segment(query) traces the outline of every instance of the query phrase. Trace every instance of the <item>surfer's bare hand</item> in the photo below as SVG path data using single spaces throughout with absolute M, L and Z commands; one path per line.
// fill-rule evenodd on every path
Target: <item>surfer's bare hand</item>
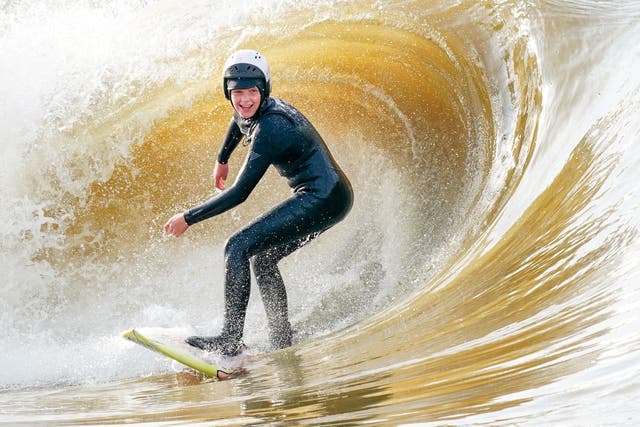
M 215 187 L 220 190 L 224 190 L 225 186 L 225 182 L 227 178 L 228 174 L 229 168 L 228 164 L 224 164 L 216 162 L 213 173 L 214 183 Z
M 170 218 L 164 226 L 164 232 L 175 237 L 179 237 L 188 229 L 189 225 L 187 224 L 183 213 L 179 213 Z

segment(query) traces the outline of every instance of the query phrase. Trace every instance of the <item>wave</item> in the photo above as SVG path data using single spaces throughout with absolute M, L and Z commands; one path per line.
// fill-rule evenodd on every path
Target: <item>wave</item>
M 194 2 L 187 11 L 166 1 L 132 3 L 19 3 L 3 6 L 0 29 L 3 157 L 0 262 L 8 280 L 2 290 L 0 324 L 3 328 L 0 385 L 13 398 L 24 389 L 83 384 L 69 392 L 79 401 L 90 401 L 94 388 L 136 394 L 136 386 L 121 380 L 168 371 L 166 362 L 132 351 L 116 334 L 133 325 L 216 331 L 222 322 L 222 242 L 231 232 L 286 196 L 288 189 L 275 174 L 269 174 L 244 205 L 223 216 L 200 224 L 179 240 L 164 238 L 160 227 L 171 214 L 204 200 L 212 190 L 210 171 L 231 110 L 220 91 L 220 67 L 227 54 L 240 47 L 259 48 L 272 64 L 274 94 L 298 106 L 319 129 L 354 185 L 357 204 L 344 222 L 283 262 L 297 344 L 291 351 L 260 355 L 229 396 L 215 394 L 217 407 L 231 407 L 235 398 L 246 405 L 237 415 L 268 423 L 287 413 L 291 420 L 370 422 L 530 423 L 563 419 L 601 420 L 604 406 L 620 409 L 618 421 L 631 415 L 624 403 L 634 396 L 634 377 L 616 384 L 600 378 L 603 372 L 623 374 L 638 357 L 638 336 L 632 330 L 637 289 L 637 176 L 640 93 L 638 51 L 640 10 L 586 2 L 463 2 L 455 6 L 437 2 L 338 2 L 334 5 L 281 2 L 214 7 L 208 2 Z M 259 351 L 268 350 L 261 302 L 251 298 L 245 340 Z M 187 421 L 210 402 L 211 383 L 197 386 L 195 402 L 180 415 Z M 106 414 L 86 413 L 84 418 L 113 422 L 143 409 L 134 406 Z M 230 167 L 237 172 L 243 155 L 236 153 Z M 161 415 L 166 407 L 159 403 L 153 410 Z

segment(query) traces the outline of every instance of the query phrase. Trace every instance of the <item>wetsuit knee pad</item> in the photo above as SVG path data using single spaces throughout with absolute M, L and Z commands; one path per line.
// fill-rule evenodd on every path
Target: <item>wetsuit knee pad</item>
M 246 229 L 242 229 L 228 238 L 225 244 L 224 250 L 225 258 L 232 256 L 239 256 L 243 258 L 249 258 L 249 254 L 252 244 L 253 239 L 252 239 L 250 234 Z

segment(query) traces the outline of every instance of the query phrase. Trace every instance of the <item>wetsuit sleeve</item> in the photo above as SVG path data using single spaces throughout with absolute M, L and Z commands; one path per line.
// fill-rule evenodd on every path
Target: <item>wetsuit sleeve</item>
M 229 124 L 223 143 L 218 153 L 217 158 L 218 163 L 224 164 L 228 163 L 231 154 L 238 144 L 243 137 L 239 127 L 233 119 L 232 119 Z
M 187 211 L 184 216 L 188 225 L 192 225 L 196 223 L 212 217 L 221 214 L 245 201 L 267 170 L 271 163 L 270 159 L 267 155 L 259 154 L 251 149 L 248 154 L 236 180 L 233 186 L 200 205 Z

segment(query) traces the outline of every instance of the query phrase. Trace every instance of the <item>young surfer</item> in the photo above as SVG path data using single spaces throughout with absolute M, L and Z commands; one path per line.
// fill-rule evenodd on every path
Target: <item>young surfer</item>
M 185 341 L 193 346 L 227 355 L 236 355 L 241 351 L 245 317 L 250 291 L 250 265 L 253 270 L 266 310 L 272 346 L 282 348 L 292 345 L 292 330 L 289 322 L 286 289 L 277 264 L 281 259 L 295 251 L 344 218 L 352 207 L 353 193 L 350 183 L 332 156 L 320 135 L 303 114 L 283 100 L 270 96 L 270 70 L 266 59 L 258 52 L 251 50 L 240 50 L 231 55 L 223 66 L 223 92 L 235 110 L 219 152 L 214 170 L 214 185 L 222 192 L 200 205 L 173 216 L 164 226 L 165 233 L 178 237 L 194 224 L 222 213 L 244 202 L 271 165 L 286 179 L 293 192 L 292 196 L 262 215 L 230 237 L 224 247 L 225 273 L 225 310 L 222 331 L 218 336 L 191 336 Z M 228 160 L 243 137 L 248 147 L 248 153 L 234 184 L 225 191 L 225 182 L 229 173 Z

